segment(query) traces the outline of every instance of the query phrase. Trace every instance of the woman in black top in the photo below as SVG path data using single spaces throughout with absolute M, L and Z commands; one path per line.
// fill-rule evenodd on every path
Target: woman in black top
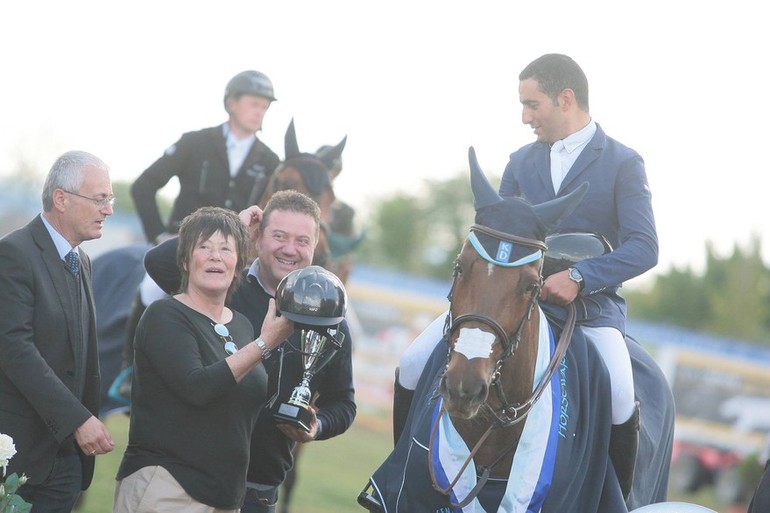
M 128 445 L 118 472 L 113 512 L 158 511 L 213 512 L 237 510 L 243 501 L 251 432 L 258 414 L 266 399 L 267 379 L 262 360 L 294 331 L 292 323 L 283 317 L 276 317 L 273 300 L 259 338 L 253 341 L 253 328 L 246 317 L 224 306 L 227 297 L 238 285 L 248 252 L 248 237 L 236 214 L 225 209 L 205 207 L 188 216 L 181 226 L 177 259 L 183 277 L 180 294 L 154 302 L 145 312 L 136 330 L 131 420 Z

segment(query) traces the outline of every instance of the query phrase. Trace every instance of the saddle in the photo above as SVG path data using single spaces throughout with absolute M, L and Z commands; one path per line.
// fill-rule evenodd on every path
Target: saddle
M 545 254 L 543 269 L 544 278 L 573 266 L 580 261 L 601 256 L 610 252 L 614 249 L 604 236 L 589 232 L 564 232 L 548 235 L 545 241 L 548 248 Z

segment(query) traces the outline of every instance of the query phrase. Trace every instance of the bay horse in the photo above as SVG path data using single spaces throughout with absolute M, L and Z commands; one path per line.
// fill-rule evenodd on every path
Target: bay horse
M 372 512 L 462 512 L 623 513 L 632 508 L 665 500 L 673 438 L 674 400 L 663 374 L 649 355 L 635 342 L 629 341 L 637 397 L 642 405 L 640 447 L 631 494 L 627 504 L 608 454 L 611 425 L 610 377 L 595 347 L 583 335 L 572 310 L 563 326 L 552 325 L 538 305 L 546 236 L 580 202 L 588 184 L 570 194 L 534 207 L 521 198 L 501 198 L 487 180 L 470 148 L 469 158 L 476 219 L 454 266 L 454 277 L 442 343 L 438 343 L 417 385 L 404 430 L 393 451 L 370 479 L 357 501 Z

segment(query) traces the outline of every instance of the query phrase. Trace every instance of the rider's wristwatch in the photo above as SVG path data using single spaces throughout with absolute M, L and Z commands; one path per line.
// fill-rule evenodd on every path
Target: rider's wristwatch
M 577 268 L 571 267 L 568 270 L 568 275 L 571 280 L 578 284 L 579 290 L 583 290 L 584 283 L 583 276 Z

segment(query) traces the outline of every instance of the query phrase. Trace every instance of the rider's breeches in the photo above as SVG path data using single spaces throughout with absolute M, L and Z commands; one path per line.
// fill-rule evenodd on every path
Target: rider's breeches
M 635 408 L 635 398 L 632 369 L 626 342 L 621 332 L 614 328 L 608 327 L 592 327 L 582 326 L 582 330 L 588 340 L 593 343 L 604 361 L 610 375 L 612 393 L 612 423 L 618 425 L 629 419 Z

